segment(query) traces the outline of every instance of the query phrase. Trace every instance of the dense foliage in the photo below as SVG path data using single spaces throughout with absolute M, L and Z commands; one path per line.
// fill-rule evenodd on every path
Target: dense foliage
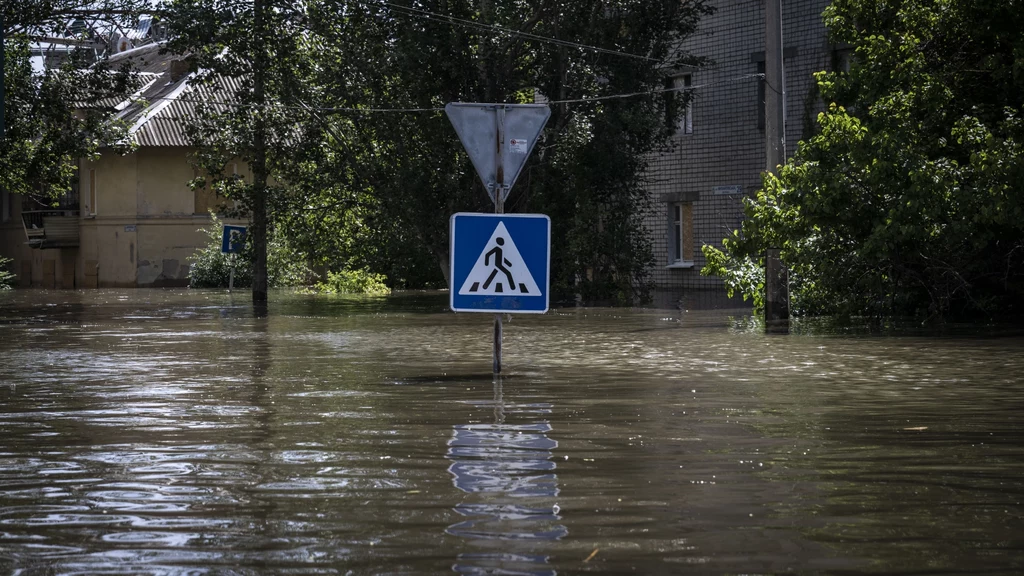
M 12 260 L 8 258 L 0 257 L 0 290 L 7 290 L 11 288 L 17 276 L 9 270 Z
M 189 274 L 189 286 L 193 288 L 224 288 L 229 286 L 231 265 L 235 266 L 234 286 L 238 288 L 251 287 L 252 282 L 253 258 L 249 243 L 241 254 L 228 255 L 221 252 L 222 244 L 223 225 L 217 217 L 211 214 L 212 226 L 201 230 L 208 235 L 208 243 L 192 256 Z M 270 287 L 290 287 L 306 285 L 310 282 L 313 275 L 299 254 L 281 236 L 272 236 L 268 245 L 268 283 Z
M 325 281 L 317 283 L 316 290 L 323 293 L 340 294 L 362 294 L 374 296 L 388 295 L 392 290 L 386 285 L 384 276 L 361 270 L 342 270 L 337 272 L 329 272 Z
M 797 312 L 886 315 L 913 314 L 948 317 L 1021 311 L 1024 283 L 1024 63 L 1024 12 L 1013 2 L 953 0 L 916 0 L 894 3 L 871 0 L 836 0 L 824 14 L 834 43 L 853 47 L 849 71 L 820 72 L 817 82 L 828 109 L 817 118 L 821 129 L 801 147 L 777 177 L 767 176 L 757 197 L 748 202 L 742 231 L 725 240 L 726 252 L 705 246 L 706 272 L 723 275 L 731 288 L 761 301 L 764 252 L 767 247 L 779 247 L 791 271 L 792 305 Z
M 444 286 L 448 269 L 448 219 L 453 212 L 494 210 L 441 107 L 450 101 L 532 102 L 536 93 L 560 101 L 660 90 L 673 41 L 692 32 L 700 16 L 708 12 L 702 1 L 644 0 L 637 2 L 605 2 L 594 0 L 545 0 L 529 5 L 507 1 L 398 3 L 264 0 L 267 23 L 257 27 L 254 9 L 224 1 L 175 0 L 168 5 L 177 50 L 192 52 L 197 69 L 207 70 L 211 80 L 230 73 L 244 79 L 231 108 L 213 106 L 196 127 L 200 165 L 217 180 L 222 166 L 236 156 L 251 162 L 265 151 L 268 186 L 222 178 L 221 190 L 254 210 L 254 200 L 265 194 L 270 225 L 282 230 L 313 264 L 335 270 L 367 268 L 387 275 L 392 287 Z M 554 232 L 553 288 L 557 298 L 629 302 L 646 295 L 651 248 L 641 226 L 647 199 L 642 187 L 647 155 L 668 139 L 665 100 L 654 92 L 631 98 L 555 104 L 550 124 L 507 204 L 506 212 L 545 212 L 552 217 Z M 257 57 L 264 62 L 262 99 L 257 93 Z
M 661 89 L 673 42 L 693 32 L 699 18 L 709 10 L 702 1 L 648 0 L 629 2 L 586 0 L 543 0 L 527 4 L 505 0 L 472 2 L 430 1 L 415 4 L 322 2 L 310 22 L 323 42 L 318 48 L 327 56 L 317 68 L 325 108 L 356 110 L 335 113 L 334 127 L 350 153 L 338 159 L 349 162 L 335 170 L 367 183 L 374 200 L 366 212 L 376 223 L 395 223 L 403 244 L 416 246 L 420 262 L 431 260 L 441 273 L 448 274 L 448 218 L 453 212 L 494 210 L 448 119 L 438 110 L 450 101 L 531 103 L 538 94 L 554 101 L 551 120 L 506 204 L 507 212 L 541 212 L 551 216 L 553 229 L 552 290 L 556 299 L 570 300 L 578 296 L 587 302 L 632 302 L 646 296 L 652 251 L 641 224 L 648 200 L 643 188 L 647 156 L 668 138 L 665 99 L 653 92 L 625 99 L 603 97 Z M 404 113 L 373 112 L 369 109 L 418 109 Z
M 5 135 L 0 141 L 0 185 L 13 193 L 33 196 L 45 202 L 71 189 L 78 158 L 95 156 L 102 145 L 125 150 L 125 127 L 110 121 L 109 112 L 113 105 L 128 98 L 138 87 L 137 75 L 126 65 L 110 65 L 102 56 L 107 47 L 104 39 L 95 34 L 95 29 L 111 30 L 127 22 L 134 22 L 148 3 L 137 0 L 11 0 L 0 3 L 5 41 L 4 83 L 5 113 Z M 62 57 L 59 65 L 34 71 L 30 59 L 30 44 L 42 42 L 45 46 L 54 37 L 79 43 L 74 49 L 53 53 Z M 73 23 L 87 18 L 96 28 L 76 27 Z

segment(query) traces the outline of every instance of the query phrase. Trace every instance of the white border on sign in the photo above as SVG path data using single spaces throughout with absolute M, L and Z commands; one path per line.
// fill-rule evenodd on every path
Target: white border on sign
M 550 310 L 550 275 L 551 253 L 551 218 L 545 214 L 531 214 L 515 213 L 505 214 L 461 212 L 453 214 L 450 218 L 450 281 L 453 286 L 456 280 L 454 276 L 455 241 L 455 220 L 457 216 L 485 217 L 494 218 L 544 218 L 547 222 L 547 244 L 546 267 L 544 296 L 545 306 L 543 310 L 515 310 L 495 309 L 455 308 L 454 298 L 457 292 L 449 287 L 450 296 L 449 301 L 449 308 L 455 312 L 471 312 L 505 314 L 544 314 Z

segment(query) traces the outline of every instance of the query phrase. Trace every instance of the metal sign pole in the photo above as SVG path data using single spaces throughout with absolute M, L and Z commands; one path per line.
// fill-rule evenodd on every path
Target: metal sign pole
M 504 107 L 498 107 L 495 114 L 497 131 L 496 146 L 496 175 L 494 187 L 494 202 L 496 214 L 503 214 L 504 192 L 503 185 L 504 177 L 502 153 L 504 144 L 504 131 L 505 111 Z M 502 349 L 503 329 L 501 313 L 495 314 L 494 327 L 493 362 L 493 374 L 500 374 L 502 361 Z
M 236 262 L 237 255 L 233 253 L 230 256 L 230 261 L 229 284 L 229 293 L 233 292 L 233 285 L 235 272 Z

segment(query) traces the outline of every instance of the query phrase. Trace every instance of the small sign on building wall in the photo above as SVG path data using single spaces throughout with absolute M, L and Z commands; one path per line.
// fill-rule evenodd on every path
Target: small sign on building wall
M 124 227 L 124 231 L 127 232 L 137 232 L 137 226 L 135 225 L 125 225 Z
M 731 184 L 731 186 L 718 186 L 712 189 L 712 193 L 716 196 L 726 196 L 736 194 L 743 194 L 743 187 L 739 186 L 739 184 Z
M 742 194 L 742 186 L 738 185 L 724 185 L 713 187 L 713 195 L 737 195 Z

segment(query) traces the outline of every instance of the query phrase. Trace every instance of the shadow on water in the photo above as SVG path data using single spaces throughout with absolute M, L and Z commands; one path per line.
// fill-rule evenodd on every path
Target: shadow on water
M 460 553 L 452 570 L 462 574 L 521 574 L 552 575 L 557 572 L 549 566 L 546 555 L 510 552 L 506 541 L 559 540 L 568 535 L 568 529 L 560 523 L 559 508 L 556 501 L 559 491 L 553 452 L 559 444 L 547 436 L 552 429 L 548 421 L 536 419 L 550 412 L 550 404 L 506 405 L 503 395 L 503 377 L 494 375 L 493 423 L 454 425 L 447 456 L 452 462 L 449 468 L 455 486 L 470 496 L 454 508 L 456 512 L 467 519 L 449 526 L 445 532 L 464 539 L 473 551 Z M 507 423 L 508 416 L 527 421 L 520 423 Z

